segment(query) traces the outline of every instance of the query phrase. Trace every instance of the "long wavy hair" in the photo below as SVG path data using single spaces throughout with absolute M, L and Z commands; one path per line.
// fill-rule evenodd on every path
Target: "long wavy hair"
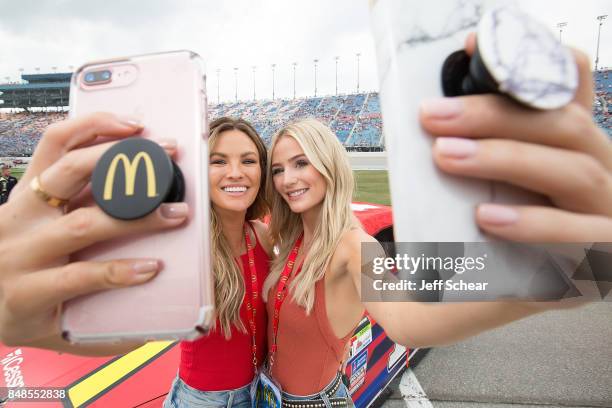
M 312 243 L 299 274 L 292 281 L 288 289 L 293 292 L 293 300 L 309 313 L 313 308 L 315 297 L 315 283 L 322 278 L 342 235 L 359 224 L 351 212 L 351 203 L 354 190 L 354 180 L 346 151 L 330 128 L 315 119 L 306 119 L 291 124 L 278 131 L 273 138 L 269 149 L 266 190 L 273 214 L 269 229 L 272 240 L 280 255 L 273 261 L 270 274 L 264 284 L 264 294 L 268 293 L 278 280 L 296 240 L 303 231 L 303 226 L 300 214 L 293 213 L 288 205 L 274 187 L 271 167 L 273 150 L 280 138 L 291 137 L 298 143 L 311 164 L 324 177 L 326 184 L 326 191 L 321 208 L 320 219 L 314 232 Z
M 219 217 L 211 202 L 210 213 L 212 265 L 214 274 L 214 285 L 216 316 L 223 334 L 227 340 L 231 337 L 231 328 L 233 324 L 239 331 L 246 332 L 246 327 L 239 314 L 240 308 L 246 293 L 244 279 L 232 253 L 230 246 L 224 234 Z M 221 117 L 210 123 L 210 135 L 208 141 L 209 152 L 212 152 L 217 141 L 222 133 L 231 130 L 238 130 L 247 135 L 256 146 L 259 159 L 261 174 L 261 183 L 255 200 L 247 210 L 246 215 L 246 220 L 259 219 L 270 213 L 264 187 L 266 183 L 267 154 L 265 145 L 255 129 L 250 123 L 244 120 L 227 117 Z

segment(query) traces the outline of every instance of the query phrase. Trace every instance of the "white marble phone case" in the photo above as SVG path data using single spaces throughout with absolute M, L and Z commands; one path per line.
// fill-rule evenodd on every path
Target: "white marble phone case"
M 524 11 L 529 12 L 527 2 L 508 0 L 372 0 L 371 5 L 371 20 L 377 54 L 380 91 L 394 218 L 396 242 L 482 242 L 491 240 L 478 227 L 473 216 L 478 203 L 533 204 L 546 204 L 542 197 L 505 184 L 448 176 L 437 169 L 432 159 L 431 148 L 434 139 L 420 127 L 418 115 L 420 102 L 427 98 L 442 97 L 441 70 L 444 61 L 452 52 L 463 49 L 467 33 L 475 31 L 484 11 L 490 7 L 505 5 L 519 5 Z M 487 294 L 493 296 L 515 296 L 524 293 L 525 286 L 546 255 L 536 250 L 495 245 L 490 248 L 496 259 L 504 259 L 495 265 L 496 274 L 505 280 L 504 293 Z M 465 245 L 466 257 L 471 249 Z

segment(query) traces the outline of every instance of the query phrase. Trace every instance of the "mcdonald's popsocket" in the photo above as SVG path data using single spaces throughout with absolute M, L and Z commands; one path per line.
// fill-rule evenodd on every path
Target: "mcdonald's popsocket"
M 578 85 L 578 70 L 571 51 L 562 45 L 553 33 L 547 28 L 516 7 L 506 6 L 494 8 L 485 14 L 478 25 L 476 49 L 472 58 L 463 50 L 452 53 L 445 61 L 442 70 L 442 86 L 445 96 L 456 96 L 489 93 L 501 93 L 528 107 L 538 109 L 555 109 L 565 106 L 574 98 Z
M 152 212 L 164 202 L 180 202 L 184 199 L 185 184 L 180 168 L 174 163 L 162 147 L 150 140 L 139 137 L 132 137 L 124 140 L 114 145 L 100 158 L 93 172 L 91 181 L 94 199 L 104 212 L 115 218 L 126 220 L 141 218 Z

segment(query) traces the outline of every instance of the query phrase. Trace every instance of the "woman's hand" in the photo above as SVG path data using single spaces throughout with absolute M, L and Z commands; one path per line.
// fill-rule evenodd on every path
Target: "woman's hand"
M 101 290 L 140 284 L 152 279 L 160 269 L 161 263 L 155 259 L 125 259 L 102 262 L 86 262 L 68 263 L 69 254 L 96 243 L 131 234 L 150 232 L 176 227 L 185 221 L 188 209 L 185 203 L 164 204 L 157 211 L 137 221 L 122 221 L 110 217 L 96 206 L 82 206 L 90 195 L 87 187 L 92 171 L 101 155 L 116 141 L 95 144 L 102 136 L 106 140 L 123 138 L 135 135 L 144 128 L 137 123 L 105 113 L 98 113 L 75 119 L 68 120 L 49 126 L 37 147 L 27 171 L 12 193 L 9 201 L 0 208 L 0 337 L 1 342 L 10 346 L 22 345 L 56 349 L 70 349 L 60 338 L 59 321 L 61 303 L 77 296 Z M 40 182 L 40 186 L 53 197 L 68 200 L 67 213 L 61 208 L 53 207 L 39 197 L 29 185 L 36 176 Z M 160 143 L 170 155 L 175 152 L 176 146 L 172 141 Z
M 612 144 L 606 135 L 595 124 L 592 118 L 593 84 L 588 58 L 580 52 L 575 52 L 580 76 L 579 89 L 573 102 L 561 109 L 550 111 L 536 111 L 522 107 L 505 97 L 497 95 L 481 95 L 424 101 L 421 110 L 421 123 L 426 131 L 437 138 L 433 151 L 434 160 L 439 168 L 446 172 L 456 175 L 506 182 L 547 196 L 554 205 L 549 207 L 488 204 L 480 204 L 476 212 L 476 221 L 485 232 L 508 240 L 530 242 L 612 242 Z M 475 35 L 467 39 L 466 50 L 472 54 L 475 44 Z

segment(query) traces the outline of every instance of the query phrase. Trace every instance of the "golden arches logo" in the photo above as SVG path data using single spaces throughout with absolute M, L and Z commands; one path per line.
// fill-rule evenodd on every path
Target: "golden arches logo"
M 153 163 L 148 153 L 140 151 L 131 162 L 124 153 L 117 154 L 113 159 L 107 171 L 103 195 L 103 199 L 107 201 L 112 199 L 114 179 L 119 162 L 123 164 L 125 172 L 125 196 L 134 196 L 135 181 L 137 170 L 141 160 L 145 163 L 147 179 L 147 197 L 155 197 L 157 194 L 155 173 Z

